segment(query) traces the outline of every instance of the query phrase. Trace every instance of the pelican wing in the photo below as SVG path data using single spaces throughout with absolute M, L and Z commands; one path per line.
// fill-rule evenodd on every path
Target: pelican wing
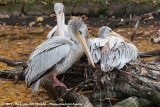
M 45 74 L 47 70 L 54 66 L 62 60 L 68 55 L 70 51 L 70 47 L 72 44 L 72 43 L 68 38 L 56 36 L 56 37 L 53 38 L 55 39 L 51 39 L 47 40 L 37 47 L 35 51 L 31 54 L 29 60 L 27 64 L 28 66 L 25 71 L 26 76 L 25 79 L 26 83 L 29 85 L 34 82 L 38 80 L 41 76 Z
M 118 37 L 113 36 L 105 39 L 99 38 L 92 38 L 88 40 L 88 45 L 90 49 L 92 56 L 96 64 L 100 59 L 100 63 L 102 71 L 109 71 L 116 67 L 116 68 L 120 69 L 124 67 L 124 65 L 132 60 L 136 59 L 137 57 L 138 50 L 137 49 L 133 44 L 124 42 L 124 40 L 123 39 Z
M 107 39 L 95 38 L 90 38 L 87 43 L 91 53 L 93 59 L 96 64 L 101 58 L 101 51 L 100 47 L 102 47 L 109 41 Z

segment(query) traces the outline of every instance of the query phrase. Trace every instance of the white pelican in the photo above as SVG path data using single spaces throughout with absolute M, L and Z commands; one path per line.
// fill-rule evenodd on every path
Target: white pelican
M 93 59 L 95 63 L 99 62 L 100 61 L 101 70 L 105 72 L 110 71 L 114 68 L 120 69 L 124 67 L 125 64 L 137 58 L 138 52 L 137 48 L 131 43 L 124 42 L 126 41 L 130 42 L 128 40 L 122 37 L 118 34 L 112 31 L 111 28 L 107 27 L 108 26 L 104 26 L 99 29 L 99 33 L 98 34 L 99 38 L 90 38 L 88 41 L 88 45 Z
M 160 28 L 157 32 L 157 34 L 159 37 L 157 38 L 153 38 L 152 37 L 151 42 L 154 43 L 160 44 Z
M 27 64 L 28 66 L 25 71 L 26 76 L 25 79 L 26 82 L 28 86 L 32 85 L 33 84 L 32 88 L 32 92 L 34 92 L 38 90 L 38 87 L 40 83 L 40 80 L 42 83 L 44 79 L 49 77 L 52 78 L 53 78 L 53 86 L 62 86 L 66 87 L 63 83 L 59 82 L 56 76 L 63 73 L 73 65 L 83 54 L 85 52 L 89 60 L 94 67 L 95 67 L 94 63 L 89 50 L 86 43 L 85 38 L 89 36 L 88 30 L 85 23 L 80 19 L 76 18 L 77 19 L 71 20 L 69 22 L 68 27 L 68 31 L 70 35 L 71 41 L 69 38 L 61 36 L 56 36 L 52 39 L 49 39 L 44 42 L 37 47 L 35 51 L 31 54 Z
M 60 35 L 68 37 L 69 36 L 68 31 L 68 25 L 65 24 L 65 18 L 64 9 L 64 5 L 61 3 L 55 3 L 54 8 L 55 14 L 56 12 L 57 25 L 48 33 L 47 38 L 47 39 L 51 39 L 53 36 L 59 36 Z M 64 30 L 64 32 L 62 32 L 60 31 L 62 30 Z M 61 29 L 61 30 L 58 30 L 60 29 Z M 58 28 L 57 27 L 58 25 Z

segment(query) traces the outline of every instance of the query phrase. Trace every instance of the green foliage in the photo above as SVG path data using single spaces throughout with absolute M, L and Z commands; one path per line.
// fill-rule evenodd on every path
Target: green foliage
M 154 4 L 160 6 L 160 0 L 152 0 Z
M 108 7 L 106 6 L 110 4 L 108 3 L 117 2 L 134 2 L 138 3 L 143 2 L 152 2 L 156 5 L 160 5 L 160 0 L 4 0 L 4 2 L 9 3 L 9 2 L 12 3 L 24 3 L 25 2 L 31 4 L 37 2 L 46 2 L 46 3 L 51 5 L 56 2 L 65 2 L 63 3 L 67 2 L 65 3 L 70 3 L 73 2 L 71 3 L 75 2 L 77 3 L 84 2 L 89 2 L 96 3 L 100 3 L 106 7 Z M 0 0 L 1 3 L 3 1 L 1 0 Z

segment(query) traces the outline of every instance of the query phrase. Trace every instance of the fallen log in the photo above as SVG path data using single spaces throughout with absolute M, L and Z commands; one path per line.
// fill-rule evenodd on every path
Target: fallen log
M 159 56 L 160 56 L 160 50 L 155 50 L 157 51 L 150 51 L 140 52 L 138 53 L 140 58 L 148 57 Z
M 68 105 L 69 106 L 74 106 L 78 105 L 80 107 L 93 107 L 93 105 L 92 105 L 87 97 L 83 95 L 81 95 L 78 93 L 74 91 L 68 91 L 66 88 L 62 87 L 53 87 L 53 81 L 49 79 L 45 79 L 47 80 L 42 84 L 44 88 L 48 91 L 49 95 L 53 97 L 55 99 L 57 99 L 61 98 L 65 101 L 68 102 L 66 104 L 65 102 L 65 106 L 67 106 L 67 104 L 68 103 L 68 104 L 72 103 L 73 105 Z M 57 102 L 53 102 L 53 104 L 57 104 L 55 103 L 59 104 Z M 54 100 L 56 101 L 58 100 Z
M 129 98 L 122 100 L 124 101 L 119 102 L 112 106 L 115 107 L 148 107 L 152 106 L 152 103 L 149 101 L 141 98 L 133 97 L 129 97 Z
M 120 99 L 125 98 L 129 96 L 125 94 L 124 93 L 113 90 L 108 90 L 104 89 L 102 90 L 97 90 L 90 93 L 85 93 L 84 95 L 88 97 L 89 100 L 101 99 L 110 98 L 122 98 Z
M 155 86 L 153 85 L 157 83 L 154 83 L 154 80 L 149 80 L 152 81 L 153 84 L 151 85 L 152 84 L 148 84 L 148 80 L 146 83 L 146 81 L 141 79 L 141 76 L 135 75 L 137 74 L 131 73 L 131 74 L 124 71 L 121 71 L 122 74 L 121 75 L 119 79 L 120 80 L 122 80 L 115 83 L 117 84 L 114 84 L 114 90 L 124 92 L 122 93 L 128 94 L 132 96 L 134 96 L 145 99 L 154 103 L 155 104 L 159 105 L 160 104 L 159 100 L 160 102 L 160 91 L 155 88 L 157 87 L 153 87 Z M 122 84 L 121 82 L 123 82 L 123 86 Z
M 144 86 L 137 86 L 130 83 L 131 84 L 126 85 L 128 86 L 122 87 L 117 87 L 116 91 L 117 90 L 118 92 L 118 90 L 122 92 L 131 96 L 136 96 L 137 97 L 146 99 L 154 103 L 155 104 L 159 105 L 160 104 L 159 100 L 160 102 L 160 93 L 158 92 L 153 90 L 152 88 L 148 88 Z

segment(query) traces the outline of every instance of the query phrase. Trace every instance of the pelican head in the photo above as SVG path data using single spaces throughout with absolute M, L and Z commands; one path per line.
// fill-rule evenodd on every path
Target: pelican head
M 56 14 L 61 14 L 59 13 L 64 11 L 64 5 L 61 3 L 55 3 L 54 8 L 54 10 Z
M 104 38 L 109 37 L 111 32 L 112 32 L 112 29 L 106 26 L 104 26 L 100 28 L 99 31 L 98 35 L 100 38 Z
M 99 31 L 98 35 L 100 38 L 107 39 L 107 37 L 115 36 L 119 37 L 123 39 L 127 42 L 131 43 L 129 40 L 123 37 L 117 33 L 113 31 L 112 30 L 110 27 L 104 26 L 100 28 Z
M 89 36 L 88 29 L 86 25 L 83 21 L 83 20 L 79 18 L 75 18 L 75 19 L 70 20 L 68 24 L 68 31 L 70 35 L 72 40 L 75 41 L 76 44 L 80 43 L 89 60 L 94 68 L 95 68 L 95 66 L 93 60 L 93 59 L 90 52 L 85 39 L 86 38 Z
M 54 10 L 56 14 L 57 21 L 58 31 L 59 35 L 62 35 L 62 31 L 64 26 L 64 5 L 61 3 L 55 3 L 54 8 Z

